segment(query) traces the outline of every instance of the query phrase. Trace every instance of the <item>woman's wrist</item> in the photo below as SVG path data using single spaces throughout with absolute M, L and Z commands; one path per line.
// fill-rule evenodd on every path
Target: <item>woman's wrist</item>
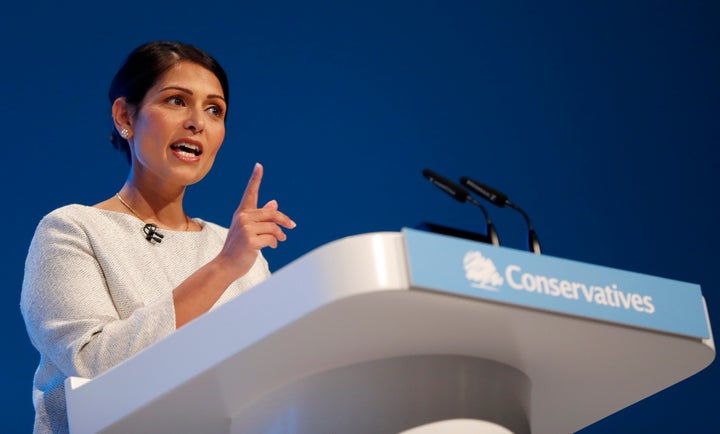
M 235 261 L 220 254 L 217 256 L 206 265 L 209 269 L 210 275 L 214 278 L 220 279 L 229 286 L 233 282 L 246 274 L 252 266 L 251 263 L 247 270 L 240 269 Z

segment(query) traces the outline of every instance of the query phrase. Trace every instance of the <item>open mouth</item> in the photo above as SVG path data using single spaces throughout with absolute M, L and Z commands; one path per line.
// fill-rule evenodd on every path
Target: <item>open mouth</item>
M 182 143 L 177 143 L 170 146 L 173 151 L 190 156 L 200 156 L 202 153 L 201 147 L 198 145 L 188 143 L 180 142 Z

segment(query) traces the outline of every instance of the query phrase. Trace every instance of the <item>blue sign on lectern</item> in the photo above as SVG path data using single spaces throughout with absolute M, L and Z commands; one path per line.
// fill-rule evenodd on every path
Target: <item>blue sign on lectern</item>
M 526 252 L 418 230 L 403 228 L 409 264 L 411 282 L 413 286 L 478 298 L 645 328 L 698 338 L 709 338 L 710 334 L 704 303 L 699 285 Z

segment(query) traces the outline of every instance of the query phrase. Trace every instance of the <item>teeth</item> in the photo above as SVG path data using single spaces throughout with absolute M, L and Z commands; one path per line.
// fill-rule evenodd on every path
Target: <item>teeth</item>
M 182 147 L 190 149 L 196 152 L 199 151 L 199 146 L 192 144 L 185 143 L 183 142 L 184 143 L 179 143 L 176 145 L 174 145 L 178 147 L 182 146 Z
M 170 147 L 185 154 L 200 155 L 200 146 L 183 142 L 179 142 L 181 143 L 174 144 Z

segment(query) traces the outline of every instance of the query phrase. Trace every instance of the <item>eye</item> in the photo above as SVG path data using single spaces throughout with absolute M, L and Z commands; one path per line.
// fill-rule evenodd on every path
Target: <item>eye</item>
M 207 108 L 207 110 L 213 115 L 221 119 L 223 118 L 224 114 L 224 109 L 221 107 L 217 105 L 213 105 Z
M 183 106 L 185 105 L 185 101 L 182 97 L 178 95 L 174 95 L 166 99 L 166 102 L 172 105 Z

